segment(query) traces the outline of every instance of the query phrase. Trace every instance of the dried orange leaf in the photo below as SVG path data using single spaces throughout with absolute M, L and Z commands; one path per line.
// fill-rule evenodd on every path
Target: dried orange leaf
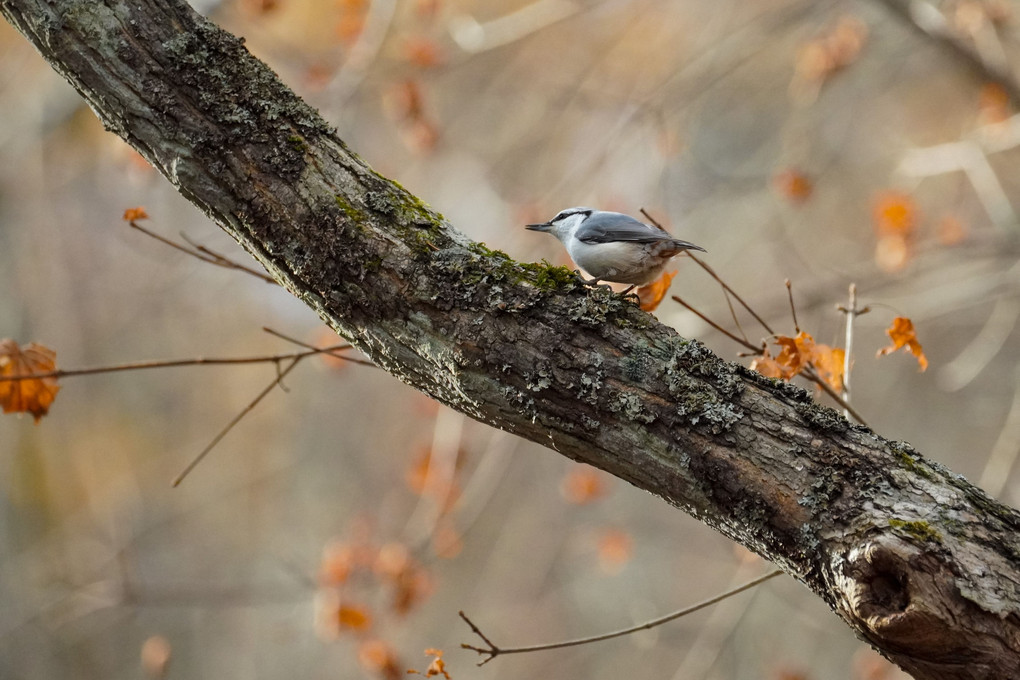
M 409 488 L 418 495 L 430 497 L 439 503 L 444 514 L 453 508 L 459 500 L 461 495 L 461 489 L 456 477 L 463 465 L 464 458 L 462 452 L 458 452 L 452 472 L 444 469 L 444 463 L 441 459 L 436 465 L 433 464 L 432 453 L 429 449 L 422 449 L 405 472 L 405 480 Z
M 341 542 L 334 542 L 327 545 L 323 552 L 323 556 L 320 566 L 320 583 L 333 586 L 345 583 L 357 566 L 356 561 L 356 551 L 350 544 Z
M 873 222 L 876 233 L 881 237 L 897 234 L 906 237 L 912 234 L 918 221 L 918 210 L 915 202 L 910 196 L 904 193 L 895 191 L 887 191 L 880 194 L 876 199 L 873 211 Z
M 800 373 L 811 360 L 814 344 L 813 337 L 802 330 L 794 339 L 787 336 L 777 336 L 774 342 L 782 348 L 776 358 L 776 362 L 787 372 L 787 379 Z
M 905 347 L 917 358 L 921 371 L 925 371 L 928 366 L 928 361 L 918 340 L 912 321 L 905 317 L 896 317 L 886 331 L 892 340 L 893 344 L 878 351 L 877 356 L 883 356 Z
M 371 627 L 372 619 L 368 609 L 359 605 L 342 605 L 337 608 L 336 617 L 341 630 L 364 631 Z
M 433 41 L 427 38 L 421 37 L 407 39 L 403 47 L 404 57 L 409 63 L 422 68 L 432 68 L 438 66 L 444 61 L 439 46 Z
M 810 198 L 813 190 L 813 185 L 810 179 L 800 172 L 794 169 L 786 169 L 776 174 L 773 179 L 774 186 L 778 193 L 793 204 L 802 204 Z
M 655 310 L 665 296 L 673 279 L 677 272 L 665 272 L 657 279 L 651 283 L 635 289 L 640 301 L 640 307 L 643 311 L 650 312 Z
M 827 345 L 817 344 L 814 349 L 811 361 L 819 376 L 834 390 L 839 391 L 843 389 L 843 380 L 845 352 L 842 348 L 833 348 Z
M 1006 122 L 1011 116 L 1010 94 L 999 83 L 987 83 L 981 89 L 979 95 L 979 112 L 980 122 L 987 124 L 1000 124 Z
M 560 491 L 568 502 L 579 505 L 593 502 L 605 496 L 608 492 L 605 477 L 595 468 L 585 465 L 574 465 L 568 472 L 561 483 Z
M 123 220 L 130 222 L 149 218 L 144 208 L 140 206 L 138 207 L 126 209 L 123 215 Z
M 624 565 L 631 559 L 633 542 L 629 533 L 619 529 L 608 529 L 602 533 L 598 540 L 598 556 L 601 569 L 608 574 L 615 574 L 620 572 Z
M 782 366 L 765 350 L 764 354 L 753 359 L 750 366 L 751 370 L 754 370 L 766 377 L 786 380 L 790 377 L 787 373 L 786 369 Z
M 32 414 L 36 423 L 46 414 L 60 388 L 55 377 L 18 380 L 0 380 L 0 405 L 5 413 L 15 412 L 20 413 L 27 412 Z M 0 378 L 51 373 L 56 370 L 54 351 L 38 343 L 30 343 L 22 348 L 12 339 L 5 339 L 0 342 Z
M 358 648 L 358 662 L 365 670 L 380 675 L 386 680 L 396 680 L 404 675 L 399 669 L 399 662 L 393 649 L 388 643 L 377 639 L 371 639 L 361 643 Z
M 451 677 L 445 669 L 445 663 L 442 658 L 443 651 L 438 649 L 430 648 L 425 650 L 425 654 L 434 657 L 424 675 L 425 677 L 429 677 L 441 675 L 447 680 L 451 680 Z
M 393 596 L 392 609 L 399 615 L 404 615 L 408 613 L 415 607 L 429 597 L 434 589 L 433 581 L 426 570 L 414 563 L 407 569 L 401 572 L 394 582 L 395 589 Z

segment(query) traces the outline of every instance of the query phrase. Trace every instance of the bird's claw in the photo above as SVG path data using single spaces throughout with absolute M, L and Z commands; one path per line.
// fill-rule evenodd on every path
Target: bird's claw
M 609 284 L 601 284 L 599 278 L 587 279 L 580 273 L 580 270 L 574 270 L 574 272 L 583 284 L 590 287 L 598 288 L 602 288 L 610 291 L 615 292 Z

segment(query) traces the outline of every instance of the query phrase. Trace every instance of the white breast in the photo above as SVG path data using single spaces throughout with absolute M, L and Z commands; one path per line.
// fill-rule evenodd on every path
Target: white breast
M 618 242 L 589 244 L 574 239 L 567 248 L 568 253 L 578 266 L 597 279 L 628 284 L 642 284 L 650 282 L 659 276 L 669 257 L 663 257 L 654 251 L 660 250 L 649 245 L 631 242 Z

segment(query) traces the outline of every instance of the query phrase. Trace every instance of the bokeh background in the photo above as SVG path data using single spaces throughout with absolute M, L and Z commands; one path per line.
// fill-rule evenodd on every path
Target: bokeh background
M 779 332 L 793 334 L 784 279 L 791 279 L 800 325 L 820 342 L 840 345 L 849 283 L 871 311 L 855 321 L 852 402 L 878 433 L 908 442 L 1015 506 L 1020 498 L 1013 462 L 1020 447 L 1018 221 L 1020 119 L 1014 118 L 1020 6 L 1008 0 L 900 1 L 726 0 L 238 0 L 194 4 L 241 36 L 375 168 L 421 196 L 467 234 L 524 261 L 563 261 L 557 242 L 521 227 L 575 204 L 654 215 L 678 235 L 709 249 L 705 260 Z M 799 584 L 785 576 L 667 626 L 596 645 L 498 658 L 482 668 L 460 642 L 478 643 L 456 614 L 463 609 L 500 646 L 549 642 L 626 627 L 696 602 L 764 573 L 770 566 L 652 496 L 435 405 L 378 369 L 311 358 L 297 366 L 176 489 L 169 481 L 277 375 L 274 364 L 170 368 L 67 378 L 48 417 L 0 418 L 0 678 L 397 678 L 411 667 L 425 673 L 436 647 L 453 678 L 895 679 L 905 677 L 883 662 Z M 125 209 L 144 205 L 148 230 L 245 261 L 246 255 L 98 121 L 20 36 L 4 23 L 0 35 L 0 337 L 46 344 L 64 369 L 155 359 L 264 356 L 297 349 L 262 327 L 318 345 L 333 342 L 314 314 L 272 284 L 186 256 L 131 228 L 121 218 Z M 671 291 L 732 331 L 736 328 L 717 283 L 681 257 Z M 655 314 L 735 361 L 740 347 L 668 298 Z M 874 358 L 895 315 L 912 318 L 931 366 L 924 374 L 909 354 Z M 768 335 L 744 313 L 740 325 L 755 344 Z

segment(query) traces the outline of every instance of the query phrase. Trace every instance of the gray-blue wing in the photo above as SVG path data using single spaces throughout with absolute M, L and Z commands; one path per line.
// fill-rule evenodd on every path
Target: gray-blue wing
M 585 221 L 575 235 L 580 241 L 587 243 L 605 243 L 617 241 L 623 241 L 645 243 L 652 243 L 667 240 L 674 240 L 672 236 L 654 227 L 645 224 L 625 214 L 609 212 L 601 212 L 593 215 Z

